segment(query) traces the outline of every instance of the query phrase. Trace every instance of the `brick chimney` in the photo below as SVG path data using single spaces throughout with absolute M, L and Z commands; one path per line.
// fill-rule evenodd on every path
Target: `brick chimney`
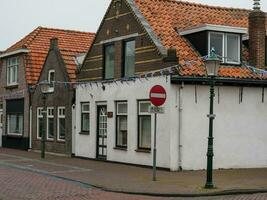
M 50 39 L 50 49 L 53 49 L 58 48 L 58 38 L 54 37 Z
M 265 43 L 266 31 L 265 22 L 266 20 L 265 13 L 261 11 L 260 6 L 260 0 L 254 0 L 254 4 L 253 11 L 250 12 L 249 17 L 249 46 L 250 60 L 250 64 L 258 68 L 264 68 L 265 66 Z

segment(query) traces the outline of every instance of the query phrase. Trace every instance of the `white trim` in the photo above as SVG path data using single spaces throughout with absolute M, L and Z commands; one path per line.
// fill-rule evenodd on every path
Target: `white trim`
M 9 128 L 9 119 L 10 115 L 22 115 L 22 123 L 24 123 L 24 117 L 23 113 L 20 113 L 16 114 L 7 114 L 7 133 L 8 135 L 21 136 L 24 134 L 22 133 L 10 133 L 9 130 L 10 126 Z M 22 125 L 22 130 L 23 132 L 24 125 Z
M 116 115 L 127 115 L 128 111 L 128 102 L 126 101 L 122 101 L 124 102 L 116 102 L 116 106 L 117 110 Z M 119 111 L 118 110 L 120 109 L 118 109 L 119 105 L 126 105 L 127 108 L 127 112 L 125 113 L 119 113 Z
M 236 34 L 229 33 L 215 32 L 210 31 L 208 34 L 208 55 L 210 52 L 210 48 L 211 50 L 210 43 L 210 34 L 219 34 L 223 36 L 222 43 L 222 58 L 223 56 L 222 62 L 228 64 L 240 64 L 241 60 L 240 56 L 241 50 L 240 39 L 240 35 Z M 237 62 L 227 61 L 227 36 L 229 35 L 236 35 L 238 38 L 238 59 L 239 61 Z
M 19 49 L 14 51 L 6 53 L 0 55 L 0 58 L 2 58 L 14 55 L 21 53 L 28 53 L 31 51 L 27 49 Z
M 7 86 L 13 86 L 18 85 L 18 73 L 20 61 L 19 62 L 19 57 L 11 57 L 6 60 L 6 80 Z M 15 61 L 14 63 L 12 62 Z
M 145 103 L 149 103 L 151 107 L 151 102 L 147 100 L 142 101 L 144 100 L 140 100 L 138 103 L 138 115 L 151 115 L 151 114 L 148 109 L 148 112 L 141 112 L 140 108 L 141 110 L 141 104 L 143 103 L 147 104 Z
M 47 111 L 46 124 L 47 122 L 46 126 L 47 140 L 52 141 L 54 140 L 54 137 L 53 138 L 49 138 L 49 128 L 48 123 L 49 119 L 51 119 L 52 117 L 53 121 L 53 137 L 54 135 L 55 137 L 54 126 L 54 113 L 55 115 L 54 110 L 55 112 L 54 107 L 47 107 Z M 53 115 L 51 115 L 49 114 L 49 110 L 53 110 Z
M 239 27 L 227 26 L 219 25 L 207 24 L 203 24 L 198 26 L 197 26 L 186 29 L 179 31 L 178 31 L 181 36 L 186 35 L 203 31 L 211 31 L 226 32 L 233 33 L 246 34 L 248 33 L 248 29 L 247 28 Z
M 39 110 L 42 114 L 43 108 L 44 107 L 37 107 L 36 113 L 37 123 L 37 132 L 36 130 L 37 135 L 37 139 L 40 140 L 41 140 L 41 137 L 39 137 L 39 118 L 43 118 L 43 114 L 40 115 L 39 112 Z
M 127 35 L 114 38 L 107 40 L 100 41 L 100 44 L 104 44 L 114 42 L 123 40 L 136 37 L 140 34 L 137 33 L 132 34 L 128 35 Z
M 60 139 L 59 136 L 59 128 L 60 122 L 59 124 L 59 119 L 64 119 L 66 120 L 66 115 L 65 111 L 66 113 L 66 108 L 64 107 L 58 107 L 57 112 L 57 140 L 60 141 L 65 141 L 66 137 L 66 121 L 65 122 L 65 139 Z M 62 109 L 63 110 L 64 108 L 64 114 L 60 114 L 60 110 Z
M 52 81 L 55 81 L 55 71 L 56 70 L 52 69 L 48 71 L 48 81 L 50 84 L 49 90 L 48 93 L 50 93 L 54 92 L 54 83 L 51 83 L 51 79 L 50 81 L 51 77 L 51 73 L 54 73 L 54 80 Z M 53 84 L 52 86 L 50 85 Z
M 30 122 L 29 123 L 29 149 L 32 149 L 32 106 L 30 106 L 30 111 L 29 116 L 30 114 L 29 118 Z

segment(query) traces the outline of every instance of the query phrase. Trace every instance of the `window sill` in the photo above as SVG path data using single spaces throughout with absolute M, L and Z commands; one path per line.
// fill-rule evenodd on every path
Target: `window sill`
M 112 149 L 118 150 L 127 151 L 127 147 L 115 147 Z
M 21 134 L 8 134 L 7 137 L 10 138 L 23 138 L 23 135 Z
M 8 85 L 4 88 L 9 89 L 14 89 L 18 88 L 18 84 L 13 84 L 15 85 Z
M 81 135 L 91 135 L 89 134 L 91 133 L 82 131 L 78 133 Z
M 134 151 L 141 153 L 151 153 L 151 150 L 149 149 L 137 149 Z
M 65 140 L 59 140 L 58 138 L 57 142 L 60 143 L 65 143 Z

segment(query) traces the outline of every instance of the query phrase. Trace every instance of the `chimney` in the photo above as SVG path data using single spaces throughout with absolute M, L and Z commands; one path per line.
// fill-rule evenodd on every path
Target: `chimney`
M 58 38 L 54 37 L 50 39 L 50 49 L 53 49 L 58 48 Z
M 250 64 L 258 68 L 264 68 L 265 66 L 265 43 L 266 31 L 265 22 L 266 20 L 265 13 L 261 11 L 260 6 L 260 0 L 254 0 L 254 4 L 253 11 L 250 12 L 249 17 L 249 48 Z

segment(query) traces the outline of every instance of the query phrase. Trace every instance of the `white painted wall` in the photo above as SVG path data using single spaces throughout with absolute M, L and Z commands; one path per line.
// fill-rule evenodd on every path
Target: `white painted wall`
M 75 156 L 82 156 L 92 158 L 96 158 L 96 114 L 97 112 L 96 103 L 100 101 L 105 101 L 107 104 L 107 108 L 108 112 L 113 112 L 113 118 L 108 118 L 108 123 L 107 127 L 108 131 L 107 142 L 107 160 L 128 163 L 147 165 L 152 165 L 152 153 L 146 153 L 136 152 L 137 146 L 137 100 L 145 100 L 149 99 L 149 94 L 150 88 L 156 84 L 164 86 L 167 91 L 168 95 L 165 108 L 165 114 L 158 115 L 157 146 L 157 166 L 169 168 L 171 159 L 170 152 L 172 150 L 170 147 L 170 133 L 175 134 L 177 133 L 177 123 L 174 122 L 176 115 L 171 113 L 175 112 L 175 107 L 172 107 L 174 99 L 176 101 L 176 93 L 170 91 L 173 89 L 170 85 L 169 78 L 163 77 L 158 77 L 148 80 L 142 78 L 142 82 L 138 80 L 135 82 L 130 82 L 121 84 L 120 82 L 107 85 L 104 92 L 100 84 L 98 88 L 94 83 L 92 88 L 89 86 L 84 88 L 80 87 L 77 88 L 76 97 L 76 107 L 77 111 L 76 118 L 76 145 Z M 127 151 L 116 150 L 114 149 L 115 145 L 115 101 L 119 100 L 128 100 L 128 147 Z M 91 123 L 90 135 L 80 135 L 80 108 L 80 103 L 89 101 L 91 110 L 90 117 Z M 152 129 L 151 144 L 153 147 L 153 136 L 154 118 L 152 115 Z M 169 114 L 174 115 L 173 120 L 170 121 Z
M 220 87 L 219 98 L 220 102 L 218 104 L 218 90 L 216 86 L 215 90 L 216 94 L 214 108 L 216 116 L 214 123 L 214 168 L 242 168 L 267 167 L 267 107 L 267 98 L 262 104 L 262 88 L 244 88 L 243 95 L 243 102 L 239 104 L 239 87 Z M 184 89 L 184 104 L 182 137 L 183 151 L 182 157 L 183 169 L 206 169 L 206 160 L 208 129 L 208 118 L 206 117 L 209 112 L 209 87 L 201 86 L 197 86 L 197 103 L 195 103 L 195 86 L 186 85 Z
M 181 167 L 186 170 L 206 169 L 206 157 L 208 137 L 208 120 L 207 115 L 209 112 L 209 86 L 196 86 L 186 85 L 179 91 L 180 85 L 170 84 L 169 78 L 163 77 L 156 77 L 140 81 L 107 85 L 104 92 L 101 85 L 95 85 L 83 87 L 79 86 L 76 90 L 76 120 L 75 143 L 75 155 L 85 157 L 92 158 L 96 158 L 96 115 L 97 113 L 96 102 L 106 102 L 108 112 L 113 112 L 113 118 L 108 118 L 108 142 L 107 159 L 111 161 L 145 165 L 152 165 L 152 153 L 144 153 L 136 152 L 137 144 L 137 100 L 148 99 L 150 89 L 153 85 L 158 84 L 164 86 L 167 91 L 167 100 L 165 106 L 165 114 L 159 115 L 158 119 L 157 150 L 157 166 L 169 168 L 172 170 L 179 170 L 179 138 L 178 134 L 179 130 L 179 97 L 182 101 L 181 130 Z M 214 168 L 244 168 L 267 167 L 267 94 L 265 97 L 265 102 L 262 103 L 262 88 L 244 88 L 243 95 L 243 102 L 239 104 L 239 87 L 225 86 L 220 88 L 220 101 L 218 104 L 218 86 L 215 90 L 216 96 L 215 98 L 214 109 L 216 116 L 214 123 Z M 115 101 L 120 100 L 128 100 L 128 151 L 115 150 Z M 90 107 L 91 111 L 90 116 L 91 124 L 90 135 L 80 135 L 80 102 L 90 102 Z M 153 126 L 154 119 L 152 116 L 152 131 L 151 144 L 153 147 Z M 197 91 L 197 104 L 195 101 L 195 91 Z
M 1 121 L 3 121 L 3 111 L 1 108 L 0 111 L 0 147 L 2 147 L 2 135 L 3 127 L 3 123 Z

